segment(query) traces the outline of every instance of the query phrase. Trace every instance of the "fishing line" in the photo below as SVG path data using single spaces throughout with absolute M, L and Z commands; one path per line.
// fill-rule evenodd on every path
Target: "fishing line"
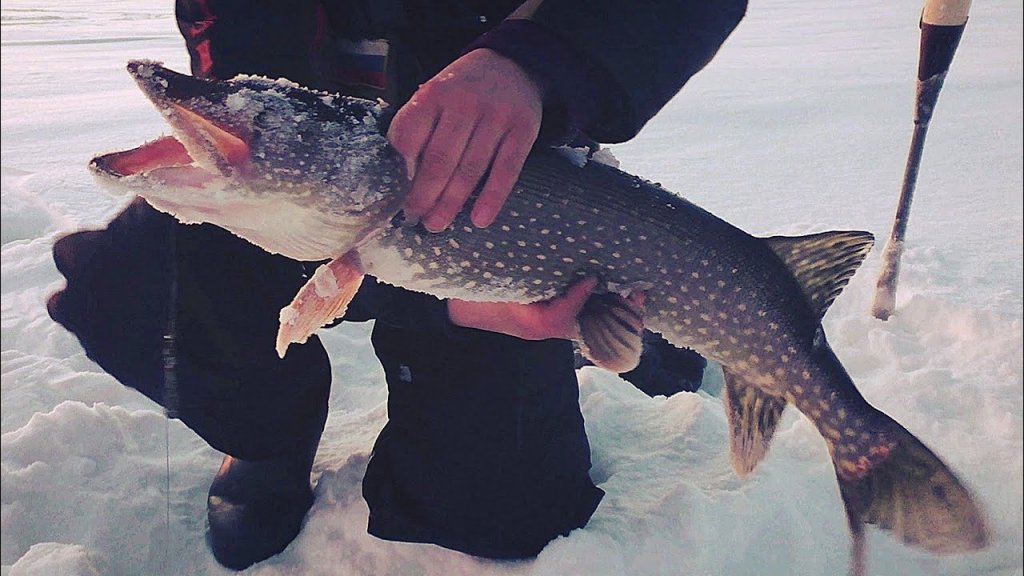
M 177 417 L 178 409 L 178 396 L 176 372 L 176 339 L 177 299 L 178 284 L 176 239 L 177 225 L 171 223 L 168 236 L 170 276 L 168 302 L 167 322 L 162 342 L 163 384 L 163 401 L 165 416 L 165 494 L 166 498 L 165 521 L 166 526 L 163 571 L 164 576 L 169 575 L 169 565 L 171 542 L 171 482 L 170 459 L 170 420 Z

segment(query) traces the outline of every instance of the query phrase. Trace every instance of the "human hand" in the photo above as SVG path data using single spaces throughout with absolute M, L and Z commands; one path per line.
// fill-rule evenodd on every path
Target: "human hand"
M 545 301 L 528 304 L 505 302 L 474 302 L 455 299 L 447 300 L 449 318 L 456 325 L 496 332 L 528 340 L 540 340 L 552 338 L 579 340 L 580 336 L 578 318 L 599 280 L 593 277 L 588 277 L 570 286 L 565 294 Z M 625 298 L 614 295 L 627 308 L 631 309 L 635 314 L 637 334 L 642 328 L 642 317 L 647 293 L 641 291 L 635 291 Z
M 566 293 L 550 300 L 529 304 L 501 302 L 475 302 L 453 299 L 447 301 L 449 317 L 455 325 L 502 333 L 528 340 L 541 340 L 550 338 L 579 339 L 577 317 L 597 283 L 597 279 L 592 277 L 580 281 L 570 286 Z
M 489 49 L 478 49 L 462 56 L 420 87 L 408 103 L 397 112 L 389 127 L 388 140 L 406 160 L 408 176 L 413 180 L 404 206 L 406 214 L 420 218 L 427 230 L 440 231 L 449 226 L 472 192 L 483 182 L 480 194 L 473 206 L 470 216 L 474 226 L 485 227 L 492 223 L 504 204 L 539 133 L 543 107 L 542 89 L 515 62 Z

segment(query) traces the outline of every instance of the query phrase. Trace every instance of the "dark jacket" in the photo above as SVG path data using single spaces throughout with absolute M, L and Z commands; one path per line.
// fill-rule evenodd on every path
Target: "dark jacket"
M 277 3 L 240 0 L 177 0 L 179 24 L 193 58 L 193 74 L 224 79 L 244 70 L 260 70 L 263 75 L 287 77 L 305 85 L 325 87 L 332 83 L 317 66 L 332 37 L 389 39 L 395 43 L 403 70 L 395 104 L 402 104 L 422 81 L 426 81 L 468 48 L 489 47 L 515 60 L 544 85 L 549 96 L 544 122 L 572 120 L 570 124 L 598 142 L 611 143 L 631 139 L 682 87 L 690 77 L 706 65 L 746 12 L 746 0 L 683 0 L 656 2 L 625 2 L 609 0 L 545 0 L 522 12 L 523 18 L 506 19 L 521 3 L 516 1 L 428 0 L 295 0 Z

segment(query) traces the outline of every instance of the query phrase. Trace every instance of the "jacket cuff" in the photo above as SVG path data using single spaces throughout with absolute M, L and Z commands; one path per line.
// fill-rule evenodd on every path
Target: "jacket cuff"
M 527 19 L 509 19 L 479 37 L 465 49 L 464 53 L 481 48 L 488 48 L 514 61 L 542 86 L 544 93 L 544 116 L 538 142 L 550 146 L 569 144 L 599 116 L 602 106 L 599 86 L 608 85 L 600 80 L 606 73 L 588 62 L 554 33 L 542 25 Z

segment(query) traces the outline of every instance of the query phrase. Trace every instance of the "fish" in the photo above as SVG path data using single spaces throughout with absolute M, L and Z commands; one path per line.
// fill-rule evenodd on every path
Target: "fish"
M 850 574 L 866 573 L 866 525 L 876 525 L 904 542 L 942 555 L 983 549 L 990 539 L 985 510 L 961 479 L 917 437 L 864 399 L 826 339 L 821 320 L 874 245 L 873 235 L 864 231 L 829 231 L 803 236 L 755 237 L 660 186 L 574 150 L 537 149 L 531 153 L 501 213 L 489 227 L 477 228 L 463 213 L 444 231 L 432 233 L 401 211 L 409 185 L 404 161 L 385 138 L 390 109 L 383 103 L 312 90 L 289 81 L 246 75 L 218 82 L 184 75 L 149 60 L 132 60 L 127 70 L 171 127 L 171 133 L 132 149 L 96 156 L 89 166 L 106 187 L 138 196 L 184 223 L 213 223 L 270 252 L 304 261 L 323 262 L 280 315 L 279 354 L 341 315 L 367 274 L 390 284 L 440 297 L 477 301 L 530 303 L 554 298 L 580 279 L 597 278 L 599 284 L 578 317 L 581 350 L 594 364 L 619 373 L 637 365 L 644 328 L 660 334 L 675 346 L 693 349 L 722 366 L 732 466 L 740 477 L 749 475 L 763 459 L 785 408 L 791 404 L 816 426 L 829 450 L 848 522 L 851 541 Z M 643 293 L 642 307 L 630 294 Z

